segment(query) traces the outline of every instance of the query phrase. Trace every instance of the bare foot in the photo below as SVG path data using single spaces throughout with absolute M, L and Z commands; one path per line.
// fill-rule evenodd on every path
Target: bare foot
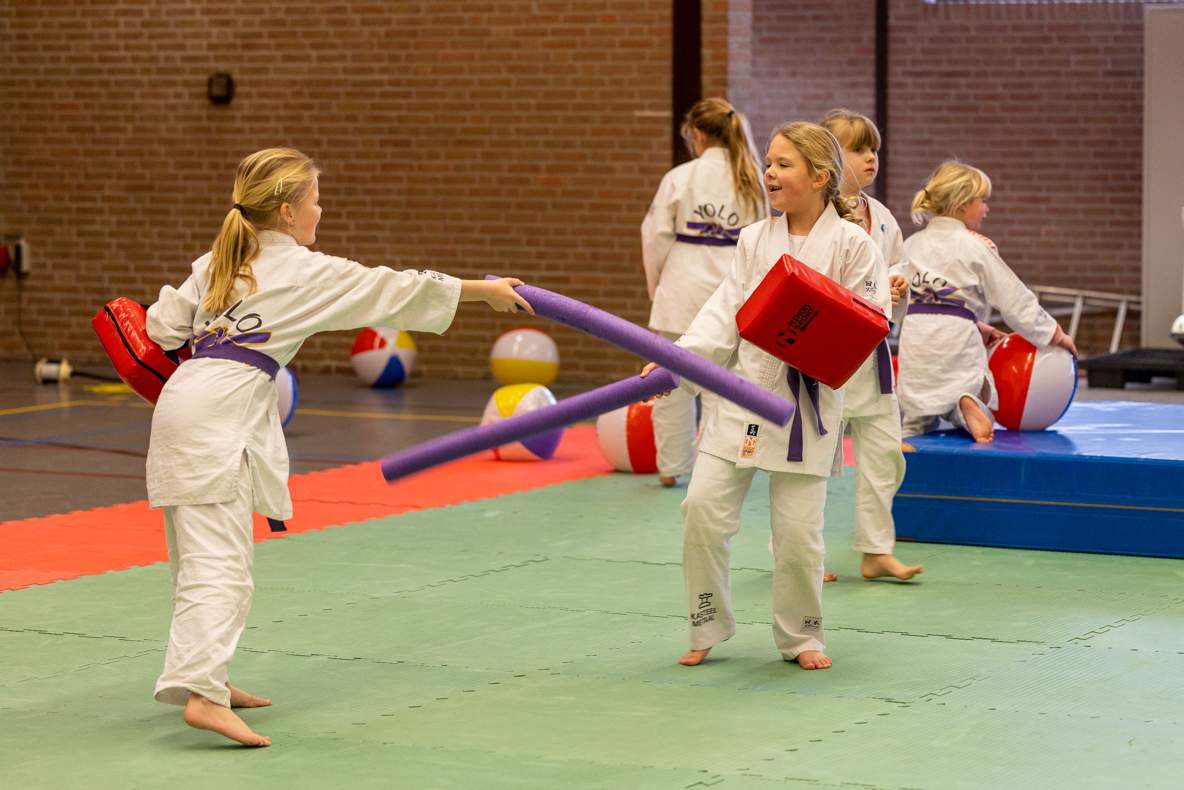
M 256 696 L 235 687 L 228 683 L 227 686 L 230 692 L 230 708 L 250 708 L 271 706 L 272 703 L 270 699 Z
M 923 565 L 906 566 L 891 554 L 871 554 L 865 553 L 861 562 L 860 571 L 865 580 L 890 576 L 900 580 L 906 581 L 923 572 Z
M 839 578 L 837 574 L 824 570 L 823 579 L 824 582 L 836 582 Z
M 707 656 L 711 648 L 699 650 L 693 649 L 689 650 L 679 659 L 679 663 L 684 666 L 695 666 L 700 664 Z
M 968 427 L 970 433 L 977 443 L 987 443 L 993 441 L 994 427 L 993 419 L 984 413 L 981 407 L 969 396 L 963 396 L 959 402 L 959 407 Z
M 832 664 L 831 659 L 819 651 L 808 650 L 802 652 L 794 659 L 802 669 L 808 670 L 823 669 L 829 668 Z
M 659 480 L 660 484 L 664 487 L 672 487 L 676 485 L 677 479 L 678 478 L 669 476 L 659 475 Z
M 197 694 L 191 694 L 184 711 L 184 720 L 189 726 L 214 732 L 247 746 L 262 747 L 271 746 L 270 738 L 254 733 L 230 708 L 219 705 Z

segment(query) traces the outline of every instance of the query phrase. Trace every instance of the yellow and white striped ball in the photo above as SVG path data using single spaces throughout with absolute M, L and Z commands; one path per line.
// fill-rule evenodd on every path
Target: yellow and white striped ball
M 548 335 L 538 329 L 520 328 L 505 332 L 494 342 L 490 356 L 492 373 L 497 381 L 502 384 L 536 383 L 548 385 L 556 379 L 559 367 L 559 355 L 557 345 Z
M 514 416 L 527 413 L 556 404 L 555 396 L 543 385 L 531 383 L 506 385 L 497 389 L 488 401 L 480 425 L 493 424 Z M 503 445 L 493 449 L 494 457 L 499 460 L 526 460 L 530 461 L 545 460 L 553 455 L 563 436 L 563 428 L 530 437 L 522 441 Z

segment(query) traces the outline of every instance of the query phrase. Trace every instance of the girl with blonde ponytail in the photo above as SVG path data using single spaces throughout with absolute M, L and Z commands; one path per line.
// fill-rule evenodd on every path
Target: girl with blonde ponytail
M 695 159 L 672 169 L 663 178 L 641 228 L 643 265 L 652 306 L 649 323 L 650 329 L 671 339 L 680 335 L 723 278 L 741 229 L 769 214 L 757 164 L 757 157 L 745 117 L 723 98 L 709 98 L 698 101 L 685 116 L 682 126 L 683 137 Z M 653 414 L 659 476 L 662 486 L 673 486 L 677 478 L 688 473 L 694 461 L 695 409 L 693 397 L 679 392 L 656 403 Z M 704 394 L 706 408 L 713 396 Z
M 691 648 L 678 660 L 689 667 L 703 662 L 713 647 L 736 633 L 730 595 L 730 541 L 739 528 L 742 504 L 757 469 L 768 472 L 773 550 L 773 635 L 781 656 L 807 670 L 827 668 L 821 601 L 824 548 L 822 534 L 826 487 L 839 446 L 844 393 L 805 376 L 738 336 L 735 314 L 774 264 L 787 254 L 879 305 L 886 314 L 889 308 L 886 265 L 867 232 L 840 215 L 839 186 L 842 170 L 842 153 L 833 135 L 815 124 L 795 123 L 780 127 L 769 141 L 763 181 L 772 207 L 782 214 L 747 225 L 740 233 L 727 274 L 676 343 L 797 404 L 794 418 L 788 427 L 770 423 L 724 399 L 717 399 L 704 424 L 683 510 L 684 518 L 684 579 Z M 695 386 L 684 380 L 681 386 L 693 393 Z
M 163 508 L 172 575 L 173 616 L 163 671 L 156 684 L 155 699 L 184 707 L 184 721 L 192 727 L 213 731 L 247 746 L 269 746 L 271 740 L 254 732 L 231 708 L 268 706 L 271 702 L 229 685 L 228 668 L 249 611 L 252 593 L 252 511 L 278 521 L 293 515 L 287 486 L 288 456 L 276 405 L 275 374 L 293 358 L 306 338 L 320 331 L 355 329 L 371 325 L 441 333 L 452 323 L 459 301 L 484 301 L 497 311 L 533 310 L 513 289 L 520 280 L 462 281 L 444 274 L 373 267 L 310 250 L 320 218 L 318 168 L 307 156 L 289 148 L 259 150 L 241 161 L 236 175 L 231 202 L 211 251 L 193 262 L 191 275 L 177 288 L 165 286 L 146 314 L 147 335 L 167 350 L 190 344 L 194 353 L 167 380 L 154 411 L 146 471 L 150 506 Z
M 259 151 L 241 160 L 237 171 L 232 195 L 233 204 L 224 217 L 221 229 L 212 246 L 208 290 L 202 302 L 202 307 L 211 312 L 218 312 L 228 307 L 241 280 L 250 294 L 256 290 L 256 282 L 250 265 L 259 253 L 258 229 L 280 230 L 292 228 L 295 216 L 293 207 L 304 205 L 317 187 L 319 170 L 310 158 L 292 149 L 277 148 Z M 314 235 L 300 242 L 307 245 L 315 242 L 315 222 L 312 227 Z
M 898 268 L 907 290 L 907 310 L 902 326 L 898 357 L 900 376 L 899 393 L 905 437 L 926 432 L 946 420 L 967 432 L 978 443 L 993 441 L 994 422 L 991 410 L 997 407 L 997 395 L 985 347 L 995 332 L 987 322 L 993 309 L 998 309 L 1007 325 L 1036 346 L 1058 345 L 1076 355 L 1075 343 L 1040 305 L 1036 297 L 1002 259 L 994 242 L 978 232 L 989 211 L 986 201 L 990 196 L 991 183 L 985 172 L 956 160 L 941 163 L 912 201 L 913 221 L 920 225 L 928 216 L 928 225 L 904 242 L 904 264 Z
M 850 425 L 856 470 L 856 496 L 854 546 L 862 555 L 859 572 L 866 579 L 890 576 L 907 581 L 923 570 L 922 566 L 906 566 L 893 555 L 895 536 L 892 502 L 906 472 L 901 446 L 900 407 L 894 390 L 891 357 L 886 342 L 862 364 L 845 386 L 843 424 Z M 903 264 L 903 238 L 898 224 L 886 206 L 863 191 L 873 183 L 879 168 L 880 133 L 870 118 L 846 109 L 831 110 L 820 124 L 833 134 L 842 147 L 843 166 L 839 196 L 880 251 L 889 268 Z M 824 581 L 837 581 L 837 576 L 828 572 Z

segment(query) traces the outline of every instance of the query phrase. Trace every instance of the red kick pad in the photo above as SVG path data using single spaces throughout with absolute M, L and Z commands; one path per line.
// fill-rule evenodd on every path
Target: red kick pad
M 841 387 L 884 339 L 889 331 L 889 322 L 877 305 L 849 291 L 838 283 L 787 254 L 775 264 L 738 312 L 736 318 L 740 336 L 805 374 L 832 388 Z
M 117 374 L 135 392 L 150 403 L 156 402 L 166 381 L 180 363 L 178 357 L 165 351 L 148 336 L 146 329 L 146 308 L 127 297 L 119 297 L 106 304 L 92 319 L 92 325 Z

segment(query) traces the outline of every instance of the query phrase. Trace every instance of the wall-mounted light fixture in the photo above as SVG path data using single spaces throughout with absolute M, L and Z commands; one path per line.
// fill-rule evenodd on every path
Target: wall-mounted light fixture
M 210 75 L 207 82 L 208 97 L 213 104 L 220 105 L 225 105 L 230 103 L 234 95 L 235 86 L 233 78 L 229 73 L 218 72 Z

